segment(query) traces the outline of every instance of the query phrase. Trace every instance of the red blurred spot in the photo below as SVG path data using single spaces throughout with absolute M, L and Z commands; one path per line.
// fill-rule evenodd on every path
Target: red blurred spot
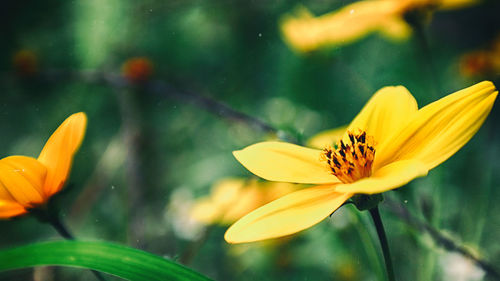
M 17 74 L 24 76 L 30 76 L 36 74 L 38 71 L 38 58 L 35 53 L 29 50 L 18 50 L 13 56 L 12 61 L 13 67 Z
M 148 58 L 144 57 L 137 57 L 126 60 L 122 67 L 122 75 L 130 81 L 135 83 L 147 81 L 151 77 L 153 73 L 153 64 Z

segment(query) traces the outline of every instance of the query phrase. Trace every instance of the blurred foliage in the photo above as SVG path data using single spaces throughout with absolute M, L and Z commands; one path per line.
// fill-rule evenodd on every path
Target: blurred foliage
M 6 0 L 0 12 L 2 43 L 0 47 L 0 157 L 17 154 L 35 156 L 58 124 L 73 112 L 85 111 L 89 118 L 87 134 L 75 160 L 69 184 L 56 198 L 70 229 L 81 239 L 112 241 L 139 248 L 161 256 L 179 259 L 191 252 L 187 265 L 216 280 L 380 280 L 384 277 L 383 264 L 374 230 L 366 212 L 360 213 L 348 205 L 315 227 L 285 239 L 241 245 L 229 245 L 222 239 L 226 227 L 214 226 L 207 228 L 188 221 L 189 205 L 198 198 L 209 194 L 212 184 L 225 177 L 251 176 L 232 156 L 230 152 L 271 136 L 242 123 L 227 120 L 179 100 L 153 95 L 140 84 L 127 88 L 75 79 L 47 74 L 54 69 L 66 71 L 94 69 L 118 74 L 123 63 L 131 57 L 147 57 L 155 70 L 150 77 L 220 101 L 235 109 L 260 119 L 303 140 L 322 130 L 334 128 L 348 123 L 377 89 L 387 85 L 405 85 L 422 106 L 440 97 L 484 79 L 491 79 L 500 86 L 498 72 L 481 77 L 462 77 L 459 70 L 460 58 L 464 53 L 488 47 L 500 32 L 498 18 L 499 2 L 489 1 L 466 9 L 436 13 L 431 23 L 425 28 L 435 72 L 429 71 L 429 55 L 422 51 L 417 36 L 396 44 L 373 34 L 350 45 L 299 55 L 288 49 L 279 32 L 279 18 L 296 7 L 297 1 L 252 1 L 196 0 L 182 1 L 132 0 L 18 1 Z M 500 205 L 496 204 L 500 196 L 500 158 L 498 126 L 500 115 L 497 105 L 477 135 L 459 152 L 424 178 L 415 180 L 406 187 L 387 193 L 390 198 L 403 202 L 408 209 L 494 265 L 500 264 Z M 387 230 L 397 276 L 402 280 L 455 280 L 453 268 L 477 270 L 468 260 L 457 258 L 435 243 L 429 235 L 416 230 L 386 209 L 382 202 L 381 211 Z M 59 238 L 53 230 L 29 216 L 0 222 L 2 248 Z M 21 75 L 11 64 L 18 50 L 28 50 L 34 54 L 39 75 Z M 344 0 L 328 1 L 311 0 L 300 2 L 315 14 L 322 14 L 353 2 Z M 57 268 L 48 273 L 56 280 L 90 280 L 92 274 L 78 269 Z M 0 280 L 31 280 L 41 269 L 0 273 Z M 477 274 L 465 280 L 481 280 L 484 274 Z

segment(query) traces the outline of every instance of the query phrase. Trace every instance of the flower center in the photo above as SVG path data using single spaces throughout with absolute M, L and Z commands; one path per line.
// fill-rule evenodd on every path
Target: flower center
M 344 183 L 352 183 L 362 178 L 369 177 L 372 172 L 372 165 L 375 155 L 374 140 L 372 136 L 367 136 L 365 131 L 358 130 L 356 133 L 349 131 L 347 132 L 349 139 L 348 141 L 340 140 L 334 148 L 330 147 L 325 147 L 320 159 L 328 163 L 331 173 Z

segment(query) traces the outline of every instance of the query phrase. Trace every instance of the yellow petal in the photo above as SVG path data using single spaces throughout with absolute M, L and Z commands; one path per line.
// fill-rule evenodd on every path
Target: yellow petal
M 300 9 L 296 15 L 287 15 L 282 18 L 280 25 L 284 39 L 290 46 L 299 51 L 304 52 L 310 51 L 325 46 L 335 46 L 346 45 L 371 33 L 380 30 L 385 27 L 386 19 L 401 16 L 407 5 L 404 1 L 382 0 L 376 1 L 359 1 L 346 6 L 340 9 L 318 17 L 314 17 L 311 13 L 304 8 Z
M 29 208 L 33 207 L 46 201 L 47 198 L 43 192 L 43 185 L 46 175 L 46 169 L 43 164 L 42 164 L 34 158 L 22 156 L 11 156 L 0 160 L 0 188 L 2 196 L 1 200 L 6 201 L 10 201 L 13 199 L 24 207 Z M 6 192 L 10 194 L 10 196 L 6 196 Z
M 225 225 L 229 225 L 233 223 L 240 218 L 268 202 L 264 202 L 264 190 L 260 190 L 255 186 L 246 186 L 240 193 L 240 197 L 236 200 L 230 205 L 226 205 L 226 209 L 221 218 L 220 222 Z
M 230 243 L 238 243 L 249 242 L 279 237 L 292 234 L 310 227 L 316 224 L 325 218 L 333 212 L 352 196 L 352 194 L 342 193 L 335 192 L 334 186 L 318 186 L 294 192 L 263 206 L 245 216 L 239 220 L 228 229 L 225 235 L 225 240 Z
M 337 185 L 335 190 L 339 192 L 362 193 L 369 194 L 379 193 L 400 187 L 414 179 L 420 177 L 427 175 L 428 170 L 425 164 L 415 160 L 404 160 L 400 161 L 394 162 L 374 172 L 370 177 L 359 180 L 353 183 Z
M 72 163 L 73 157 L 80 145 L 84 136 L 87 120 L 85 113 L 81 112 L 72 115 L 65 120 L 52 135 L 47 142 L 38 158 L 48 169 L 47 177 L 44 188 L 47 195 L 50 196 L 59 191 L 63 186 L 68 176 Z
M 410 121 L 419 109 L 416 101 L 406 88 L 402 86 L 392 86 L 390 87 L 385 87 L 376 92 L 347 128 L 352 131 L 359 129 L 366 131 L 367 135 L 374 137 L 376 149 L 382 145 L 395 132 L 396 132 Z M 376 157 L 379 157 L 380 152 L 376 151 Z
M 206 197 L 198 200 L 190 211 L 190 216 L 194 219 L 205 224 L 211 224 L 216 222 L 222 216 L 220 208 L 212 202 L 211 198 Z
M 271 181 L 278 181 L 298 183 L 314 183 L 319 184 L 340 182 L 337 178 L 330 173 L 325 162 L 320 161 L 321 150 L 307 148 L 292 144 L 281 142 L 262 142 L 247 147 L 242 150 L 232 152 L 237 160 L 251 172 L 258 176 Z
M 227 178 L 219 181 L 214 184 L 212 188 L 211 194 L 211 198 L 214 204 L 222 206 L 230 205 L 237 201 L 240 196 L 243 188 L 248 181 L 247 179 L 233 178 Z
M 27 213 L 27 211 L 21 204 L 13 202 L 0 200 L 0 219 L 4 219 L 20 215 L 26 213 Z
M 308 140 L 306 145 L 309 147 L 315 148 L 322 149 L 328 146 L 332 146 L 338 142 L 342 137 L 345 133 L 347 129 L 347 126 L 343 126 L 341 127 L 325 131 L 322 132 L 314 136 Z
M 399 41 L 408 38 L 412 32 L 412 30 L 410 26 L 403 18 L 399 17 L 396 17 L 392 18 L 388 18 L 382 25 L 381 23 L 380 33 L 390 39 L 396 40 Z
M 441 0 L 439 3 L 439 9 L 444 10 L 448 10 L 464 8 L 478 4 L 482 1 L 478 0 Z
M 422 108 L 408 124 L 389 141 L 380 147 L 375 158 L 374 169 L 395 161 L 409 159 L 416 159 L 427 165 L 429 170 L 446 160 L 468 142 L 481 126 L 488 115 L 492 107 L 498 93 L 491 82 L 485 81 L 447 96 Z

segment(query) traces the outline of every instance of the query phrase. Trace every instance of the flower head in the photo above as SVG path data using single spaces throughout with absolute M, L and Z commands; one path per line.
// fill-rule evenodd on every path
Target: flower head
M 315 184 L 315 186 L 291 193 L 256 210 L 242 218 L 230 227 L 225 235 L 226 241 L 233 243 L 248 242 L 289 235 L 307 228 L 319 222 L 329 215 L 355 194 L 375 194 L 400 187 L 418 177 L 427 175 L 428 171 L 446 160 L 462 147 L 477 131 L 489 113 L 498 93 L 491 82 L 485 81 L 447 96 L 420 109 L 412 95 L 403 86 L 385 87 L 378 91 L 349 125 L 335 146 L 328 145 L 324 150 L 308 148 L 283 142 L 264 142 L 255 144 L 233 153 L 237 160 L 251 172 L 267 180 L 297 183 Z
M 388 38 L 398 40 L 407 38 L 411 33 L 411 28 L 404 18 L 407 13 L 414 11 L 432 11 L 438 9 L 454 9 L 471 5 L 478 0 L 365 0 L 353 3 L 333 12 L 315 18 L 307 9 L 302 7 L 292 15 L 287 15 L 282 18 L 280 25 L 284 38 L 289 45 L 298 51 L 307 52 L 325 46 L 335 46 L 346 45 L 372 33 L 378 32 Z
M 26 213 L 31 209 L 44 204 L 49 200 L 51 196 L 60 191 L 63 187 L 69 174 L 74 155 L 79 147 L 83 139 L 85 131 L 87 119 L 85 114 L 81 112 L 72 115 L 66 119 L 52 135 L 46 143 L 37 159 L 25 156 L 12 156 L 4 158 L 0 160 L 0 218 L 7 218 L 12 217 Z

